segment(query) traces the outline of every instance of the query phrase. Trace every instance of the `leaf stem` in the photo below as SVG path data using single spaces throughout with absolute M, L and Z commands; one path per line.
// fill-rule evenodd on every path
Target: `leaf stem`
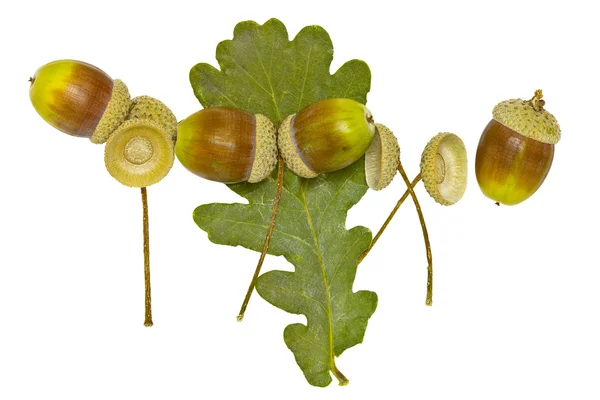
M 144 325 L 148 327 L 153 326 L 152 316 L 151 299 L 150 269 L 149 250 L 149 235 L 148 212 L 147 191 L 145 186 L 141 188 L 143 211 L 143 238 L 144 242 L 143 246 L 144 258 L 144 270 L 145 292 L 145 316 Z
M 237 317 L 237 321 L 242 321 L 248 304 L 255 287 L 263 263 L 268 250 L 275 224 L 282 192 L 283 184 L 284 163 L 280 154 L 278 157 L 278 174 L 276 192 L 269 226 L 261 254 L 252 279 L 239 313 Z
M 358 264 L 360 264 L 372 249 L 376 243 L 391 221 L 395 214 L 406 199 L 409 195 L 411 191 L 407 190 L 405 192 L 399 200 L 394 208 L 391 212 L 386 220 L 373 239 L 368 249 L 364 251 L 361 255 L 358 260 Z M 410 185 L 411 189 L 417 185 L 421 179 L 420 173 L 413 181 Z
M 345 386 L 349 384 L 349 381 L 344 375 L 337 367 L 333 361 L 331 371 L 338 380 L 340 386 Z
M 432 306 L 432 296 L 433 290 L 432 283 L 433 277 L 432 260 L 432 256 L 430 243 L 428 233 L 419 202 L 413 189 L 413 186 L 409 180 L 407 175 L 401 163 L 399 163 L 398 169 L 408 189 L 412 198 L 419 217 L 425 243 L 426 250 L 426 254 L 428 265 L 427 269 L 428 273 L 427 278 L 427 283 L 426 306 Z M 418 176 L 420 179 L 420 174 Z

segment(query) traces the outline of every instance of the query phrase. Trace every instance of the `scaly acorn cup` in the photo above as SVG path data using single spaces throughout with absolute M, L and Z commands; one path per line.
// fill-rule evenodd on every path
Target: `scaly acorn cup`
M 175 116 L 164 103 L 149 96 L 142 96 L 132 99 L 127 120 L 116 129 L 107 142 L 105 149 L 105 162 L 107 170 L 118 181 L 126 186 L 143 188 L 155 184 L 165 177 L 172 167 L 174 159 L 174 140 L 177 122 Z
M 94 143 L 104 143 L 110 135 L 124 120 L 129 109 L 129 93 L 125 84 L 118 79 L 113 81 L 105 72 L 92 65 L 80 61 L 70 60 L 57 60 L 49 63 L 39 68 L 30 80 L 31 84 L 29 93 L 32 104 L 40 116 L 52 126 L 72 136 L 87 137 Z
M 253 183 L 259 182 L 268 177 L 273 170 L 277 161 L 277 152 L 275 130 L 273 123 L 266 117 L 260 114 L 253 115 L 240 109 L 225 107 L 214 107 L 198 111 L 179 123 L 175 150 L 177 157 L 184 167 L 193 173 L 205 179 L 226 183 L 248 182 Z
M 434 200 L 440 204 L 448 206 L 456 203 L 462 198 L 466 190 L 468 173 L 467 154 L 465 146 L 462 140 L 456 134 L 444 132 L 446 133 L 440 133 L 432 138 L 426 146 L 422 154 L 421 163 L 421 174 L 426 190 Z
M 322 100 L 307 106 L 296 114 L 291 115 L 284 119 L 278 130 L 278 145 L 281 154 L 286 164 L 296 175 L 306 178 L 312 178 L 321 173 L 337 171 L 350 165 L 364 155 L 373 140 L 376 131 L 376 127 L 371 112 L 362 104 L 354 100 L 342 98 Z
M 366 180 L 369 188 L 378 191 L 388 186 L 392 181 L 398 169 L 400 161 L 400 148 L 397 139 L 391 130 L 385 126 L 377 123 L 374 138 L 370 146 L 365 154 L 365 170 Z
M 229 184 L 242 182 L 257 183 L 268 177 L 277 163 L 279 163 L 276 193 L 273 205 L 270 222 L 259 261 L 237 318 L 238 322 L 242 320 L 267 252 L 274 228 L 283 186 L 283 160 L 278 157 L 275 126 L 268 118 L 260 114 L 253 115 L 240 109 L 225 107 L 214 107 L 198 111 L 179 123 L 176 146 L 176 154 L 182 165 L 195 174 L 206 179 Z
M 554 146 L 560 139 L 561 133 L 556 118 L 543 108 L 545 104 L 541 90 L 537 90 L 531 100 L 513 99 L 504 101 L 496 105 L 493 110 L 493 118 L 482 132 L 476 155 L 475 171 L 480 188 L 485 195 L 500 204 L 513 205 L 520 203 L 534 194 L 544 181 L 550 169 L 554 154 Z
M 143 212 L 144 268 L 145 290 L 145 313 L 144 326 L 153 326 L 151 302 L 148 207 L 146 187 L 156 183 L 166 176 L 174 163 L 174 142 L 177 130 L 177 121 L 175 116 L 169 108 L 162 102 L 149 96 L 140 96 L 131 100 L 128 110 L 127 120 L 118 127 L 108 140 L 105 149 L 105 165 L 110 174 L 118 181 L 127 186 L 141 188 Z

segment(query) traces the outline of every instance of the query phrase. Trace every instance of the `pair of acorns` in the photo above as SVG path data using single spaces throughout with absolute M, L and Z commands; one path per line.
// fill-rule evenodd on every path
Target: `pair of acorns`
M 141 96 L 131 99 L 127 86 L 119 78 L 113 81 L 106 73 L 94 66 L 83 62 L 70 60 L 58 60 L 45 65 L 38 69 L 31 79 L 30 96 L 33 106 L 42 118 L 56 128 L 72 136 L 86 137 L 96 144 L 106 143 L 105 154 L 105 164 L 110 174 L 123 184 L 134 187 L 147 187 L 159 181 L 171 170 L 174 159 L 174 142 L 177 130 L 177 120 L 173 113 L 160 101 L 149 96 Z

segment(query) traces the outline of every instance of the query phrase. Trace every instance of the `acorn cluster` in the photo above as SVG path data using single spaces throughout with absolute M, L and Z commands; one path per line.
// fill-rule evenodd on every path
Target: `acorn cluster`
M 131 99 L 126 85 L 90 64 L 72 60 L 58 60 L 42 66 L 31 79 L 30 97 L 34 107 L 43 119 L 56 128 L 70 135 L 89 138 L 93 143 L 105 143 L 105 165 L 110 174 L 124 185 L 141 188 L 145 196 L 145 187 L 158 182 L 168 174 L 176 156 L 188 170 L 205 179 L 229 184 L 242 182 L 257 183 L 270 176 L 279 162 L 278 188 L 263 252 L 255 273 L 256 278 L 268 247 L 275 220 L 283 183 L 283 163 L 297 176 L 308 179 L 345 168 L 364 156 L 366 184 L 373 190 L 381 190 L 390 184 L 398 171 L 407 185 L 407 191 L 359 261 L 369 252 L 404 199 L 411 194 L 419 215 L 426 244 L 429 271 L 427 304 L 431 304 L 431 254 L 427 232 L 421 210 L 413 188 L 421 179 L 430 196 L 440 204 L 448 206 L 460 201 L 466 189 L 468 172 L 466 148 L 462 140 L 454 133 L 439 133 L 429 141 L 422 154 L 419 174 L 411 184 L 401 164 L 398 140 L 390 129 L 375 121 L 372 112 L 360 102 L 346 98 L 335 98 L 318 101 L 287 117 L 277 126 L 264 115 L 252 114 L 237 108 L 215 107 L 200 110 L 178 123 L 172 111 L 160 101 L 148 96 L 141 96 Z M 475 166 L 478 184 L 485 195 L 502 204 L 517 204 L 531 196 L 542 184 L 551 166 L 555 144 L 560 140 L 560 129 L 554 117 L 544 109 L 541 90 L 530 100 L 512 99 L 500 103 L 493 109 L 493 118 L 481 135 Z M 254 284 L 254 278 L 238 318 L 241 319 Z
M 344 98 L 335 98 L 318 101 L 285 118 L 277 128 L 268 118 L 261 114 L 253 115 L 240 109 L 225 107 L 215 107 L 204 109 L 193 114 L 179 123 L 176 147 L 176 154 L 182 165 L 195 174 L 206 179 L 225 183 L 260 182 L 271 174 L 277 163 L 278 153 L 282 157 L 287 167 L 298 176 L 310 179 L 324 173 L 340 170 L 352 164 L 364 155 L 366 180 L 370 189 L 379 190 L 389 186 L 399 166 L 400 149 L 397 139 L 390 129 L 383 125 L 376 123 L 369 109 L 355 100 Z M 448 134 L 452 137 L 444 141 L 454 145 L 440 145 L 441 136 L 435 146 L 429 145 L 423 160 L 433 157 L 435 161 L 422 163 L 423 178 L 434 199 L 443 204 L 455 203 L 462 195 L 466 187 L 466 151 L 462 142 L 456 135 Z M 442 194 L 434 194 L 440 184 L 445 188 Z M 451 188 L 450 200 L 442 199 Z M 447 170 L 438 166 L 447 162 Z
M 166 176 L 174 162 L 174 142 L 177 131 L 177 120 L 169 108 L 162 102 L 149 96 L 140 96 L 132 99 L 125 83 L 118 79 L 113 80 L 108 74 L 96 67 L 84 62 L 72 60 L 59 60 L 46 64 L 38 69 L 30 80 L 30 98 L 35 109 L 44 120 L 54 127 L 72 136 L 89 138 L 91 142 L 98 144 L 106 143 L 105 152 L 105 162 L 107 170 L 118 181 L 125 185 L 133 187 L 146 187 L 156 183 Z

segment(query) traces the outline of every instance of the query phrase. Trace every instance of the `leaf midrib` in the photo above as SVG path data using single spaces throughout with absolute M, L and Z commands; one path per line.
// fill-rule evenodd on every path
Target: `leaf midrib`
M 308 183 L 308 180 L 304 179 L 300 187 L 303 200 L 303 205 L 306 211 L 307 218 L 315 244 L 317 257 L 319 261 L 326 294 L 327 307 L 326 311 L 329 325 L 328 334 L 329 332 L 329 356 L 330 362 L 329 366 L 330 370 L 334 370 L 335 364 L 333 349 L 333 325 L 331 301 L 329 287 L 322 255 L 320 249 L 317 233 L 314 227 L 311 214 L 308 207 L 306 196 L 306 187 Z

